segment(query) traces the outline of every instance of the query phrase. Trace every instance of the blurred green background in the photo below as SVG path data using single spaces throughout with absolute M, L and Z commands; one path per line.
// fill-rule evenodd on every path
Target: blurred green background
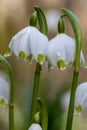
M 44 11 L 47 17 L 47 19 L 49 27 L 49 32 L 48 36 L 50 40 L 53 37 L 57 34 L 57 22 L 59 17 L 62 13 L 61 8 L 65 7 L 71 10 L 75 13 L 79 20 L 80 21 L 83 35 L 83 44 L 82 46 L 86 61 L 87 61 L 87 12 L 87 1 L 85 0 L 84 1 L 80 0 L 79 1 L 73 0 L 0 0 L 0 54 L 4 54 L 8 47 L 8 45 L 13 35 L 15 35 L 18 31 L 27 26 L 28 26 L 29 21 L 29 17 L 30 17 L 34 10 L 34 5 L 39 5 Z M 61 73 L 60 71 L 55 69 L 49 72 L 48 72 L 47 68 L 43 66 L 42 69 L 40 83 L 39 95 L 42 97 L 45 102 L 47 106 L 49 118 L 49 121 L 48 130 L 65 130 L 66 116 L 69 97 L 69 93 L 68 92 L 71 87 L 73 68 L 69 68 Z M 26 63 L 22 60 L 18 60 L 13 54 L 11 58 L 10 56 L 8 59 L 13 68 L 14 74 L 14 89 L 15 111 L 15 130 L 26 130 L 26 127 L 29 121 L 30 111 L 31 101 L 33 82 L 35 67 L 35 62 L 31 65 Z M 87 120 L 87 114 L 80 116 L 74 116 L 73 129 L 74 130 L 82 130 L 82 129 L 86 130 L 87 128 L 86 124 Z M 4 108 L 0 108 L 0 130 L 8 130 L 8 107 Z M 81 68 L 78 83 L 85 81 L 87 81 L 87 70 Z M 71 36 L 73 36 L 73 32 L 71 27 L 67 19 L 65 19 L 65 25 L 66 33 L 70 35 Z M 6 70 L 4 70 L 3 65 L 0 65 L 0 74 L 2 77 L 2 73 Z

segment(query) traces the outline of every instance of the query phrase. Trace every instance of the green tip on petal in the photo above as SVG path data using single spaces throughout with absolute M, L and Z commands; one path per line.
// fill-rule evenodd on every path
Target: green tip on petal
M 41 64 L 43 64 L 44 60 L 44 55 L 43 54 L 39 54 L 37 57 L 37 61 Z
M 58 60 L 57 63 L 57 65 L 60 70 L 64 70 L 66 67 L 66 65 L 64 61 L 62 60 Z
M 20 51 L 19 53 L 19 57 L 22 58 L 26 57 L 25 56 L 25 55 L 24 51 Z
M 78 106 L 77 106 L 75 110 L 77 111 L 75 112 L 79 114 L 80 112 L 81 114 L 82 108 L 82 106 L 80 105 Z
M 4 98 L 1 98 L 0 101 L 0 106 L 2 106 L 2 107 L 6 105 L 6 102 Z
M 11 52 L 10 48 L 8 48 L 5 53 L 4 55 L 5 57 L 10 56 Z
M 45 60 L 48 61 L 48 57 L 46 56 Z
M 30 55 L 26 57 L 26 61 L 31 62 L 33 57 L 31 53 Z

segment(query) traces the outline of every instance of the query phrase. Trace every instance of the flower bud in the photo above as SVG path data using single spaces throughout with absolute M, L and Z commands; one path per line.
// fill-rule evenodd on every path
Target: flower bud
M 28 130 L 42 130 L 41 126 L 39 124 L 33 123 L 29 128 Z
M 64 33 L 65 28 L 64 24 L 63 17 L 61 16 L 58 22 L 58 32 L 60 33 Z

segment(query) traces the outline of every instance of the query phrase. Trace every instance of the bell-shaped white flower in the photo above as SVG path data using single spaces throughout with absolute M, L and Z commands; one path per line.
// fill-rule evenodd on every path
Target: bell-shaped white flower
M 75 47 L 76 49 L 75 39 L 74 39 L 63 33 L 56 36 L 56 37 L 51 40 L 50 41 L 48 48 L 48 58 L 50 63 L 52 67 L 57 67 L 61 70 L 63 70 L 67 67 L 66 66 L 71 64 L 72 65 L 75 59 Z M 84 56 L 83 55 L 82 50 L 81 52 L 81 65 L 85 64 Z
M 43 63 L 46 59 L 48 48 L 48 39 L 45 35 L 40 32 L 36 29 L 36 28 L 32 30 L 32 34 L 30 36 L 30 49 L 35 60 L 41 64 L 43 64 Z
M 4 105 L 8 104 L 9 98 L 9 83 L 5 80 L 6 79 L 0 78 L 0 106 L 6 106 Z
M 77 87 L 75 97 L 75 110 L 76 114 L 80 114 L 86 112 L 87 112 L 87 82 L 83 82 L 85 83 L 82 83 Z
M 16 34 L 12 39 L 9 45 L 9 47 L 11 51 L 12 54 L 12 52 L 18 57 L 23 58 L 27 61 L 30 62 L 34 59 L 35 60 L 41 64 L 43 64 L 45 60 L 47 55 L 48 43 L 48 39 L 45 35 L 40 32 L 34 27 L 29 26 L 27 27 L 26 27 Z M 9 54 L 9 50 L 8 52 L 7 54 Z M 4 55 L 6 56 L 6 54 Z
M 41 126 L 39 124 L 35 123 L 33 123 L 29 128 L 28 130 L 42 130 Z

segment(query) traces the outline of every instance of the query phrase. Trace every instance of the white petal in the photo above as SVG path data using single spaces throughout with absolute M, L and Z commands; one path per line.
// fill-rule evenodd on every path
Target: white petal
M 3 100 L 4 100 L 4 102 L 5 104 L 0 104 L 0 106 L 4 106 L 2 105 L 8 104 L 9 98 L 9 85 L 7 81 L 1 78 L 0 79 L 0 101 Z
M 41 126 L 38 124 L 35 123 L 31 125 L 28 130 L 42 130 Z
M 56 37 L 51 40 L 50 41 L 48 48 L 48 58 L 50 62 L 51 65 L 57 67 L 57 64 L 59 60 L 62 60 L 64 62 L 64 68 L 66 68 L 65 66 L 68 65 L 69 65 L 74 62 L 75 58 L 76 48 L 75 39 L 74 39 L 63 33 L 56 36 Z M 81 57 L 80 59 L 81 65 L 85 64 L 85 62 L 84 57 L 82 51 L 81 52 Z M 59 69 L 61 69 L 60 67 Z
M 25 59 L 26 60 L 28 60 L 32 58 L 33 60 L 33 58 L 38 62 L 39 62 L 38 59 L 39 56 L 40 60 L 43 60 L 39 63 L 42 64 L 43 64 L 44 60 L 45 62 L 45 57 L 47 56 L 48 44 L 48 39 L 45 35 L 41 33 L 34 27 L 29 26 L 23 29 L 14 36 L 11 41 L 9 47 L 11 49 L 11 53 L 12 51 L 17 57 L 21 57 Z
M 80 104 L 82 108 L 82 109 L 81 113 L 86 112 L 87 112 L 87 82 L 83 82 L 85 83 L 82 83 L 77 87 L 75 97 L 75 110 Z
M 53 66 L 57 66 L 57 62 L 58 60 L 62 60 L 65 61 L 65 64 L 69 64 L 74 58 L 75 48 L 75 40 L 71 38 L 65 34 L 60 34 L 58 35 L 50 41 L 48 49 L 48 57 L 50 61 Z
M 45 60 L 45 56 L 47 56 L 48 44 L 48 39 L 44 34 L 40 33 L 37 29 L 34 29 L 30 32 L 32 32 L 30 35 L 30 48 L 34 58 L 37 62 L 39 62 L 38 59 L 38 55 L 42 55 L 43 57 L 43 61 L 42 62 L 46 61 Z
M 30 36 L 29 36 L 33 27 L 27 26 L 29 27 L 27 27 L 23 29 L 14 36 L 11 41 L 9 45 L 9 46 L 11 50 L 15 55 L 19 57 L 19 54 L 22 50 L 25 54 L 25 56 L 28 56 L 30 53 L 30 49 L 29 44 L 30 40 Z

